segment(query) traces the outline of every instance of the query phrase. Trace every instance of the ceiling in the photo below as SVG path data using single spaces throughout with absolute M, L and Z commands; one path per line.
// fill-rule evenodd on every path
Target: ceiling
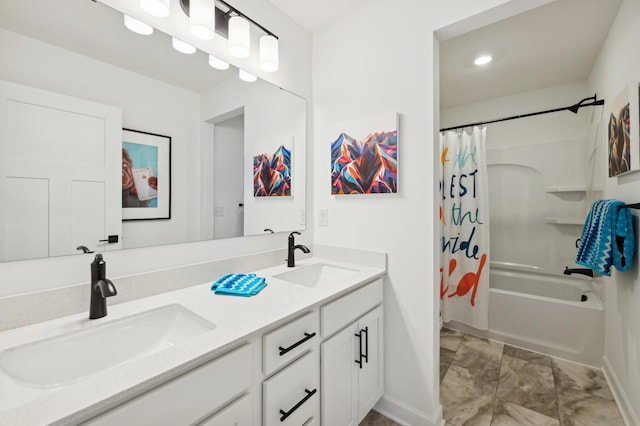
M 335 20 L 354 11 L 366 3 L 371 0 L 274 0 L 270 0 L 273 4 L 311 33 L 317 32 L 328 26 Z
M 622 0 L 557 0 L 549 4 L 494 24 L 440 43 L 440 108 L 447 108 L 493 98 L 587 79 L 604 42 Z M 494 59 L 490 64 L 480 68 L 472 63 L 479 53 L 490 53 Z
M 440 48 L 440 107 L 445 108 L 476 102 L 483 100 L 587 79 L 622 0 L 556 0 L 546 5 L 441 43 Z M 329 26 L 333 20 L 362 6 L 367 0 L 269 0 L 312 33 Z M 495 57 L 492 63 L 482 68 L 472 65 L 476 55 L 483 52 L 490 53 Z

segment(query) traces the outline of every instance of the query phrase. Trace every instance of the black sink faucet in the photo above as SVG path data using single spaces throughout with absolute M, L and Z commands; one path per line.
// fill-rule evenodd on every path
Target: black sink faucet
M 301 235 L 301 232 L 294 231 L 289 234 L 288 239 L 288 244 L 287 267 L 295 267 L 295 250 L 298 249 L 302 250 L 305 253 L 310 253 L 310 250 L 306 246 L 302 245 L 295 245 L 295 235 Z
M 117 295 L 117 291 L 114 285 L 110 280 L 106 278 L 106 263 L 101 254 L 96 254 L 94 260 L 91 264 L 91 295 L 89 319 L 96 319 L 101 318 L 107 315 L 107 309 L 106 298 Z

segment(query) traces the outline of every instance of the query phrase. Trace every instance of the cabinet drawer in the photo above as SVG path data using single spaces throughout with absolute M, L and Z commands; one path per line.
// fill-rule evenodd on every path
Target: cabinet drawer
M 322 338 L 328 337 L 341 329 L 349 323 L 354 321 L 361 316 L 382 302 L 383 298 L 382 279 L 377 279 L 371 283 L 330 303 L 321 307 Z
M 251 383 L 252 350 L 250 345 L 245 345 L 206 364 L 194 369 L 127 402 L 87 422 L 90 425 L 120 425 L 133 424 L 174 425 L 191 424 L 203 418 L 234 399 L 249 387 Z
M 320 400 L 319 359 L 317 351 L 312 351 L 263 383 L 263 425 L 268 426 L 282 425 L 286 426 L 290 425 L 295 426 L 302 425 L 313 417 L 319 417 Z
M 210 418 L 200 424 L 199 426 L 253 426 L 252 417 L 253 412 L 251 395 L 247 394 L 242 397 Z
M 269 375 L 275 371 L 298 357 L 310 349 L 318 347 L 319 337 L 319 323 L 318 312 L 316 310 L 288 323 L 281 327 L 267 334 L 263 338 L 263 367 L 265 375 Z

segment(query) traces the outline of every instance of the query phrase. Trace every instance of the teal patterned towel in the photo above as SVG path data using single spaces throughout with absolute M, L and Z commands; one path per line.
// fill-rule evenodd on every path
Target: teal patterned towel
M 631 262 L 635 248 L 635 242 L 631 214 L 628 208 L 621 208 L 624 203 L 617 200 L 597 200 L 593 204 L 587 216 L 580 240 L 576 261 L 577 264 L 590 268 L 602 275 L 610 276 L 610 267 L 614 266 L 621 271 L 627 271 L 631 266 Z
M 265 278 L 256 276 L 255 274 L 239 274 L 226 274 L 219 278 L 212 284 L 211 289 L 217 294 L 232 295 L 248 297 L 258 294 L 267 284 Z

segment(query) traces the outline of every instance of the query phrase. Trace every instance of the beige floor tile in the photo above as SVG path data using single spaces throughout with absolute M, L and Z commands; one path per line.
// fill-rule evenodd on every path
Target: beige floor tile
M 570 392 L 558 395 L 558 401 L 560 417 L 563 426 L 625 426 L 615 401 L 584 392 L 574 390 Z
M 458 348 L 461 342 L 464 335 L 462 332 L 446 328 L 442 328 L 440 332 L 440 347 L 448 349 L 455 352 Z
M 560 426 L 559 420 L 542 414 L 524 407 L 498 398 L 494 406 L 493 415 L 491 426 Z
M 497 380 L 499 376 L 501 359 L 504 344 L 486 339 L 465 335 L 450 364 L 463 367 L 475 374 L 479 374 L 484 375 L 492 379 Z
M 500 377 L 496 396 L 500 398 L 557 419 L 558 411 L 552 368 L 535 362 L 504 355 L 500 372 Z
M 490 380 L 485 376 L 473 374 L 465 368 L 451 364 L 440 386 L 440 399 L 443 409 L 445 420 L 455 425 L 466 425 L 486 426 L 490 425 L 492 413 L 493 403 L 497 381 Z

